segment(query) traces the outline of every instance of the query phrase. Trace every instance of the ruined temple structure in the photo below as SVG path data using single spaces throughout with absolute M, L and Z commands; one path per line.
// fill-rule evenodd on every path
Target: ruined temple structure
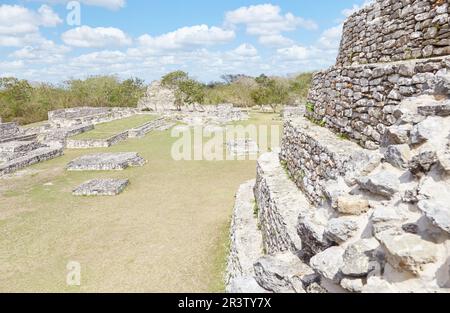
M 450 54 L 449 1 L 425 0 L 379 0 L 355 13 L 345 22 L 340 51 L 335 66 L 314 76 L 305 113 L 286 113 L 281 150 L 261 155 L 258 162 L 256 180 L 243 184 L 237 193 L 231 233 L 231 245 L 226 282 L 228 292 L 293 292 L 300 293 L 347 292 L 450 292 Z
M 124 118 L 129 117 L 139 112 L 137 109 L 129 108 L 103 108 L 81 107 L 52 111 L 48 113 L 48 122 L 35 127 L 22 128 L 15 123 L 2 123 L 0 119 L 0 176 L 13 173 L 28 166 L 58 157 L 63 155 L 67 142 L 67 138 L 93 129 L 96 124 L 102 123 Z

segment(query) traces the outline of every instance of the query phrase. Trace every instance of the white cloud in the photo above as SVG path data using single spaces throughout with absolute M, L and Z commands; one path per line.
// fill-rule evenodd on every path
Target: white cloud
M 65 44 L 76 47 L 83 48 L 100 48 L 110 46 L 123 46 L 130 45 L 133 41 L 121 30 L 116 28 L 110 27 L 102 27 L 92 28 L 88 26 L 82 26 L 70 30 L 64 33 L 63 33 L 61 37 Z
M 233 51 L 234 54 L 244 57 L 253 57 L 258 55 L 258 51 L 253 45 L 247 44 L 243 44 L 241 45 L 235 49 Z
M 43 39 L 34 45 L 29 45 L 17 50 L 10 54 L 10 57 L 30 62 L 47 63 L 54 63 L 62 61 L 67 53 L 71 50 L 69 47 L 62 45 L 55 44 L 53 41 Z
M 294 41 L 279 34 L 275 34 L 273 35 L 260 36 L 259 39 L 259 43 L 260 43 L 266 46 L 281 47 L 288 46 L 294 44 Z
M 158 50 L 173 50 L 189 48 L 201 46 L 207 46 L 229 42 L 235 38 L 235 33 L 231 30 L 227 30 L 217 27 L 209 27 L 206 25 L 195 25 L 197 26 L 184 27 L 172 32 L 164 34 L 159 36 L 153 37 L 147 34 L 140 37 L 138 40 L 141 46 L 151 49 Z
M 88 66 L 102 64 L 114 64 L 121 63 L 126 61 L 126 54 L 120 51 L 113 51 L 105 50 L 103 51 L 99 51 L 87 54 L 84 54 L 73 59 L 72 60 L 72 64 L 76 66 Z
M 318 41 L 320 46 L 324 48 L 333 49 L 337 49 L 340 43 L 341 38 L 342 34 L 342 29 L 343 25 L 341 24 L 334 27 L 328 29 L 323 32 Z
M 286 60 L 305 60 L 311 57 L 311 49 L 299 45 L 295 45 L 287 48 L 277 49 L 277 54 L 282 57 Z
M 24 62 L 22 61 L 13 61 L 11 62 L 0 62 L 0 70 L 1 72 L 15 70 L 20 69 L 24 67 Z
M 281 14 L 281 7 L 270 4 L 263 4 L 259 5 L 238 8 L 237 10 L 226 12 L 225 25 L 233 26 L 240 25 L 245 25 L 247 34 L 258 36 L 261 44 L 274 45 L 279 44 L 284 45 L 288 44 L 289 40 L 281 35 L 281 33 L 295 30 L 299 28 L 304 28 L 310 30 L 314 30 L 318 28 L 317 24 L 313 21 L 298 17 L 297 17 L 291 13 Z
M 22 6 L 16 5 L 0 5 L 0 35 L 13 36 L 13 35 L 35 33 L 39 31 L 39 27 L 53 27 L 63 22 L 56 13 L 48 6 L 44 5 L 39 8 L 37 12 L 28 9 Z

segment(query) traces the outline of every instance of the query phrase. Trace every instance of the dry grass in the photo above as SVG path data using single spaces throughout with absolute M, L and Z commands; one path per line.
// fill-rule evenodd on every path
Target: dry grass
M 214 162 L 198 161 L 173 161 L 170 156 L 170 148 L 175 139 L 170 137 L 170 132 L 155 132 L 140 140 L 128 140 L 106 151 L 136 151 L 149 161 L 146 166 L 119 172 L 96 173 L 92 172 L 66 172 L 63 167 L 74 158 L 93 151 L 67 150 L 66 156 L 28 168 L 24 175 L 0 180 L 0 292 L 223 292 L 223 277 L 227 248 L 229 224 L 236 190 L 241 183 L 255 176 L 255 161 Z M 71 195 L 72 188 L 89 179 L 98 177 L 122 177 L 131 179 L 131 185 L 122 195 L 111 198 L 76 198 Z M 82 285 L 78 287 L 68 287 L 65 282 L 67 273 L 66 266 L 69 261 L 78 261 L 82 267 Z M 249 122 L 261 124 L 273 124 L 272 115 L 259 115 Z

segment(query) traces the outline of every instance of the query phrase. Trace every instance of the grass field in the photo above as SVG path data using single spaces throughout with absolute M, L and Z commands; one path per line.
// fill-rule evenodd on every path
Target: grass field
M 224 290 L 223 277 L 228 244 L 228 234 L 235 193 L 240 184 L 255 177 L 255 161 L 173 161 L 170 153 L 172 145 L 177 139 L 170 136 L 170 131 L 152 133 L 139 140 L 129 140 L 111 148 L 90 150 L 67 150 L 65 156 L 31 167 L 12 177 L 0 179 L 0 292 L 218 292 Z M 120 152 L 135 151 L 149 161 L 143 168 L 134 168 L 121 172 L 67 172 L 63 169 L 69 161 L 81 155 L 97 151 Z M 132 183 L 123 194 L 112 198 L 79 198 L 71 196 L 71 190 L 86 180 L 100 177 L 129 178 Z M 67 264 L 72 261 L 81 263 L 81 287 L 70 287 L 66 285 Z M 269 114 L 258 114 L 243 124 L 272 125 L 281 123 Z M 103 126 L 115 131 L 124 121 Z
M 150 115 L 136 115 L 131 117 L 109 123 L 105 123 L 96 125 L 94 131 L 87 132 L 73 137 L 71 138 L 77 140 L 92 139 L 106 139 L 112 136 L 123 132 L 130 129 L 138 127 L 155 119 L 156 119 L 156 116 Z

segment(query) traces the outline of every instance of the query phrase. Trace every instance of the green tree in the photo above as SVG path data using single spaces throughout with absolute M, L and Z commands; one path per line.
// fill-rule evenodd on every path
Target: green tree
M 188 104 L 203 103 L 205 98 L 205 86 L 202 84 L 191 78 L 190 78 L 188 74 L 182 71 L 175 71 L 163 76 L 161 83 L 163 87 L 169 88 L 173 90 L 175 94 L 175 104 L 180 111 L 183 105 Z
M 267 77 L 267 76 L 263 74 L 255 79 L 259 87 L 252 91 L 251 96 L 256 104 L 261 106 L 266 105 L 270 105 L 274 112 L 275 112 L 278 106 L 286 103 L 289 97 L 289 91 L 287 86 L 281 82 L 276 80 L 277 79 Z

